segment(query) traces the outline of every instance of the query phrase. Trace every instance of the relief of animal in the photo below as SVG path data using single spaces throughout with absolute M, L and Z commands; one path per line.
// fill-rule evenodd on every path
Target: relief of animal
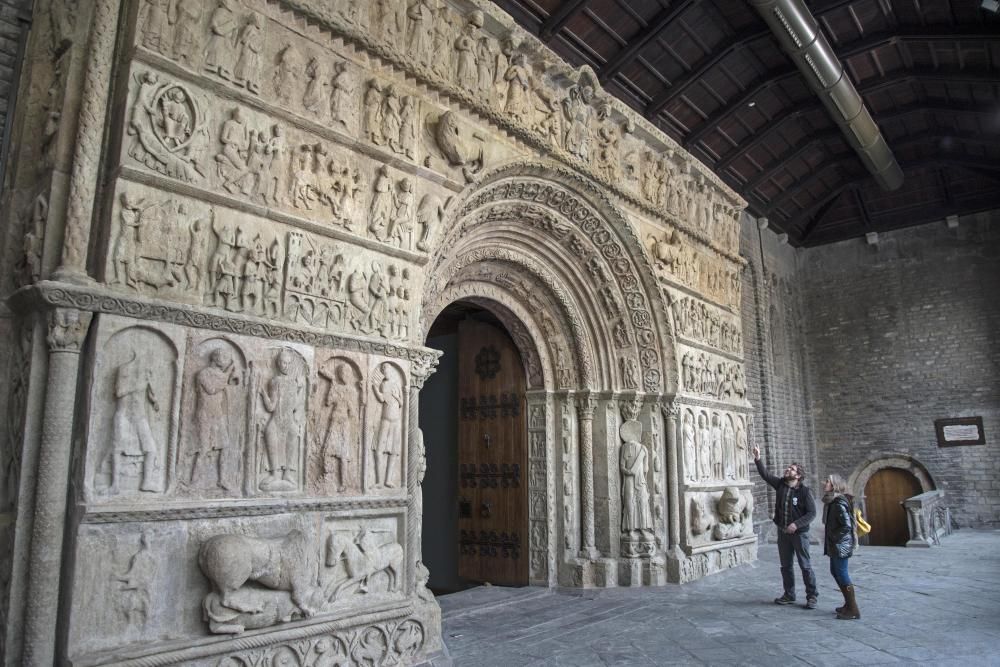
M 306 535 L 301 531 L 294 530 L 282 538 L 271 539 L 234 535 L 218 535 L 210 538 L 201 545 L 198 560 L 201 570 L 211 583 L 222 605 L 240 612 L 257 613 L 263 610 L 263 604 L 247 603 L 247 596 L 233 596 L 250 581 L 271 589 L 290 592 L 292 600 L 307 618 L 317 612 L 309 602 L 314 590 L 313 582 L 314 562 Z

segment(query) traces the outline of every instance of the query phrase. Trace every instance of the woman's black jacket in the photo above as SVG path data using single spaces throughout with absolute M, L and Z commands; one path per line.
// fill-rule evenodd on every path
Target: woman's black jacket
M 852 514 L 852 503 L 848 496 L 839 495 L 826 505 L 824 516 L 825 534 L 824 555 L 830 556 L 835 555 L 841 558 L 847 558 L 852 555 L 854 548 L 854 520 Z

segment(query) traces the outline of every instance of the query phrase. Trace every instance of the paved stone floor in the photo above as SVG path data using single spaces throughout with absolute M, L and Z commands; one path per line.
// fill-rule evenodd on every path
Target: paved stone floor
M 455 666 L 528 665 L 602 666 L 697 665 L 818 665 L 1000 665 L 1000 530 L 960 530 L 935 549 L 863 547 L 851 560 L 851 574 L 857 586 L 861 621 L 837 621 L 832 610 L 843 602 L 828 570 L 828 558 L 813 553 L 820 586 L 819 610 L 811 611 L 799 606 L 777 606 L 771 601 L 781 592 L 776 546 L 762 546 L 758 563 L 682 586 L 670 585 L 660 589 L 583 591 L 482 587 L 440 598 L 444 615 L 444 638 Z

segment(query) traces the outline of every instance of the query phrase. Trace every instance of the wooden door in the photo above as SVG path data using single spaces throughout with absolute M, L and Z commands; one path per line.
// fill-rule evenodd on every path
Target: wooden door
M 900 502 L 923 492 L 919 482 L 910 472 L 897 468 L 885 468 L 875 473 L 869 480 L 865 488 L 866 519 L 873 526 L 869 536 L 869 544 L 876 546 L 903 546 L 909 539 L 906 511 Z
M 518 351 L 505 331 L 493 325 L 470 319 L 459 322 L 459 426 L 458 430 L 459 576 L 468 580 L 508 586 L 519 586 L 528 584 L 526 429 L 524 369 Z

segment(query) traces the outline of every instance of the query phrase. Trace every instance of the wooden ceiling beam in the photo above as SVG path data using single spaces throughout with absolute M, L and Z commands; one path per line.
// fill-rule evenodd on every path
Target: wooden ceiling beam
M 838 129 L 820 133 L 820 134 L 807 136 L 804 140 L 792 148 L 790 152 L 780 155 L 770 167 L 764 170 L 755 178 L 747 183 L 743 188 L 745 192 L 754 190 L 769 179 L 789 162 L 797 158 L 817 145 L 842 136 L 842 132 Z
M 784 204 L 806 190 L 809 185 L 832 169 L 839 168 L 858 159 L 856 153 L 852 152 L 833 155 L 832 159 L 821 165 L 810 173 L 797 181 L 793 187 L 787 189 L 771 201 L 765 211 L 765 215 L 769 216 Z
M 563 0 L 555 10 L 542 24 L 539 30 L 539 36 L 542 41 L 547 43 L 578 13 L 584 9 L 590 0 Z
M 616 75 L 620 70 L 634 59 L 648 43 L 657 37 L 661 32 L 684 12 L 691 7 L 698 4 L 701 0 L 676 0 L 652 18 L 649 23 L 634 36 L 629 39 L 625 47 L 613 56 L 598 70 L 597 75 L 602 85 Z
M 843 185 L 832 192 L 822 200 L 811 207 L 811 211 L 816 211 L 811 216 L 809 220 L 796 240 L 800 244 L 805 242 L 815 230 L 846 190 L 856 188 L 857 182 L 852 182 Z

